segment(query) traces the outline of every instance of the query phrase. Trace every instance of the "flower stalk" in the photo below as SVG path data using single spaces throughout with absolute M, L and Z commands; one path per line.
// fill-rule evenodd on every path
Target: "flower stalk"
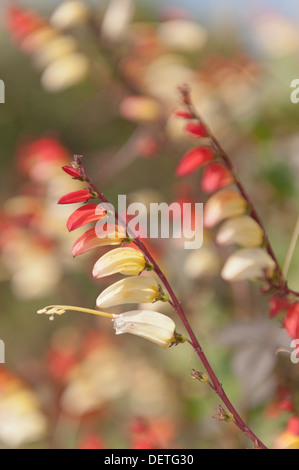
M 263 232 L 264 236 L 264 246 L 268 254 L 273 260 L 275 267 L 275 276 L 269 282 L 269 286 L 267 290 L 273 289 L 285 295 L 292 295 L 299 298 L 299 293 L 289 288 L 283 271 L 280 266 L 269 239 L 261 219 L 256 210 L 238 175 L 230 158 L 210 130 L 207 125 L 194 109 L 190 96 L 190 90 L 188 86 L 185 85 L 179 88 L 181 95 L 182 101 L 185 106 L 190 118 L 198 121 L 206 128 L 210 141 L 211 146 L 218 155 L 226 167 L 231 173 L 233 177 L 233 181 L 240 193 L 240 194 L 246 202 L 248 207 L 248 214 L 259 226 Z
M 186 316 L 182 306 L 175 294 L 170 284 L 165 275 L 140 238 L 136 237 L 134 233 L 131 233 L 128 229 L 128 236 L 133 238 L 133 240 L 136 245 L 143 253 L 148 262 L 152 265 L 155 272 L 164 286 L 169 295 L 169 302 L 172 306 L 180 318 L 188 334 L 190 339 L 186 339 L 198 356 L 202 363 L 210 379 L 207 383 L 218 396 L 227 408 L 228 412 L 232 414 L 233 418 L 233 421 L 240 430 L 250 438 L 256 447 L 264 449 L 268 448 L 263 443 L 246 424 L 240 416 L 229 399 L 224 390 L 221 383 L 215 373 L 202 348 Z M 104 195 L 104 194 L 99 191 L 87 175 L 82 163 L 82 156 L 75 156 L 77 162 L 80 167 L 80 172 L 84 177 L 85 182 L 87 183 L 92 191 L 97 194 L 101 202 L 110 204 Z M 123 222 L 119 215 L 115 210 L 115 219 L 123 226 L 127 225 Z

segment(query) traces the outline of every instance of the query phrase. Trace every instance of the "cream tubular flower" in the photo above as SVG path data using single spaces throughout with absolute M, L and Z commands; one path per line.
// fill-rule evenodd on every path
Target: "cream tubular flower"
M 275 268 L 275 261 L 261 248 L 243 248 L 232 254 L 227 260 L 221 272 L 221 275 L 224 280 L 231 281 L 238 281 L 248 279 L 257 279 L 272 276 Z
M 113 284 L 104 290 L 98 297 L 96 303 L 97 307 L 105 308 L 117 305 L 131 303 L 145 303 L 157 301 L 157 300 L 168 301 L 168 296 L 163 293 L 157 281 L 154 277 L 142 276 L 134 276 L 132 277 L 123 279 Z
M 71 0 L 64 2 L 56 8 L 50 20 L 51 23 L 55 28 L 62 29 L 71 27 L 86 23 L 89 17 L 89 10 L 85 3 L 81 1 L 77 0 Z
M 216 238 L 216 242 L 221 245 L 237 244 L 244 247 L 252 247 L 261 246 L 263 241 L 264 233 L 260 226 L 255 220 L 248 216 L 244 215 L 245 216 L 235 217 L 228 220 L 223 223 L 218 232 Z
M 208 200 L 205 205 L 204 210 L 204 226 L 207 228 L 211 228 L 217 225 L 221 221 L 227 218 L 241 215 L 245 213 L 246 211 L 247 204 L 243 197 L 236 191 L 231 189 L 224 189 L 212 195 Z
M 128 247 L 121 247 L 112 250 L 103 255 L 94 265 L 92 273 L 95 278 L 99 278 L 111 275 L 116 273 L 120 273 L 126 275 L 137 275 L 143 271 L 148 265 L 142 252 L 134 248 Z
M 157 344 L 165 349 L 172 343 L 176 341 L 174 334 L 175 329 L 175 325 L 172 319 L 160 313 L 146 310 L 136 310 L 134 311 L 130 311 L 117 315 L 113 315 L 114 327 L 117 335 L 125 333 L 130 333 L 144 338 Z

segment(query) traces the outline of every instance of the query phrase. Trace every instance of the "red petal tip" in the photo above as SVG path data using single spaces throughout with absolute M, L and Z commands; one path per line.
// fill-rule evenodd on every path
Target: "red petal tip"
M 88 201 L 88 200 L 93 198 L 93 196 L 89 190 L 81 190 L 73 192 L 66 194 L 68 195 L 63 196 L 58 200 L 58 204 L 66 204 L 82 202 Z
M 206 128 L 203 124 L 196 122 L 190 122 L 186 124 L 185 129 L 186 131 L 199 137 L 206 137 L 209 135 Z

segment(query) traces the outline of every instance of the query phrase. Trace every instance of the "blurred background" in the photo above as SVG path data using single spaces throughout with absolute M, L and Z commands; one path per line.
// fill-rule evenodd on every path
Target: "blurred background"
M 0 104 L 1 173 L 0 264 L 1 327 L 0 338 L 5 342 L 5 364 L 0 364 L 0 448 L 247 448 L 251 443 L 232 425 L 213 420 L 219 401 L 208 387 L 190 378 L 191 370 L 202 368 L 188 344 L 164 350 L 132 335 L 115 336 L 109 322 L 70 312 L 52 322 L 35 312 L 48 304 L 63 304 L 94 308 L 96 298 L 112 279 L 94 280 L 91 274 L 93 264 L 105 250 L 95 250 L 74 259 L 70 253 L 73 243 L 84 230 L 68 233 L 65 222 L 75 207 L 57 206 L 58 198 L 83 186 L 61 171 L 61 166 L 70 164 L 73 154 L 82 154 L 87 171 L 112 204 L 117 202 L 117 194 L 126 194 L 128 202 L 207 201 L 208 195 L 200 188 L 201 170 L 181 179 L 174 175 L 178 162 L 194 141 L 183 132 L 183 121 L 172 114 L 180 106 L 179 85 L 190 84 L 193 103 L 228 152 L 265 225 L 280 264 L 284 261 L 298 214 L 299 132 L 299 104 L 291 103 L 291 81 L 299 77 L 299 13 L 296 1 L 200 1 L 94 0 L 77 2 L 1 1 L 0 76 L 5 85 L 5 103 Z M 147 240 L 147 244 L 170 279 L 177 295 L 185 307 L 197 336 L 234 405 L 265 444 L 274 447 L 284 433 L 290 414 L 298 411 L 298 366 L 292 364 L 287 355 L 274 355 L 278 347 L 289 347 L 290 341 L 278 320 L 269 318 L 268 296 L 260 296 L 258 284 L 246 282 L 228 283 L 220 278 L 220 269 L 230 250 L 218 247 L 210 230 L 200 250 L 185 250 L 181 240 Z M 298 290 L 299 252 L 297 246 L 288 273 L 289 287 Z M 163 304 L 159 312 L 175 315 Z M 178 318 L 174 318 L 180 332 L 184 332 Z

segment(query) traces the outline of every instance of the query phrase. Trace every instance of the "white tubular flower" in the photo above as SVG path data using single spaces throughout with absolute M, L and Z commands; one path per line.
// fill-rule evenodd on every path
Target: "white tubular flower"
M 113 284 L 104 290 L 98 297 L 96 303 L 97 307 L 105 308 L 117 305 L 131 303 L 142 303 L 153 302 L 158 300 L 167 301 L 169 296 L 164 295 L 157 281 L 154 277 L 140 276 L 134 276 L 129 278 L 123 279 Z
M 59 92 L 77 84 L 82 81 L 88 76 L 90 65 L 87 56 L 78 52 L 57 59 L 47 66 L 42 75 L 41 80 L 41 84 L 46 91 L 54 93 Z
M 245 200 L 237 191 L 230 189 L 224 189 L 212 195 L 208 200 L 205 205 L 204 210 L 204 226 L 207 228 L 211 228 L 217 225 L 221 221 L 230 217 L 238 216 L 244 214 L 246 211 L 247 204 Z
M 224 222 L 220 228 L 217 234 L 216 238 L 216 242 L 221 245 L 237 244 L 244 247 L 252 247 L 261 246 L 262 242 L 263 242 L 264 232 L 256 221 L 250 217 L 246 215 L 238 217 L 235 217 Z
M 137 275 L 143 271 L 146 267 L 147 263 L 144 256 L 142 252 L 134 248 L 128 247 L 121 247 L 112 250 L 103 255 L 94 265 L 92 273 L 95 278 L 99 278 L 111 275 L 116 273 L 120 273 L 126 275 Z
M 275 268 L 275 261 L 261 248 L 243 248 L 232 254 L 227 260 L 221 272 L 221 275 L 224 280 L 231 281 L 238 281 L 248 279 L 257 279 L 267 277 L 271 277 Z
M 79 24 L 84 24 L 88 20 L 89 14 L 89 10 L 87 6 L 84 2 L 76 0 L 70 0 L 63 3 L 56 8 L 50 20 L 51 24 L 58 29 L 62 29 L 71 27 L 76 26 Z
M 176 341 L 174 336 L 175 324 L 171 318 L 160 313 L 146 310 L 137 310 L 133 311 L 129 311 L 118 315 L 113 315 L 114 327 L 117 335 L 125 333 L 130 333 L 144 338 L 157 344 L 165 349 L 172 343 Z

